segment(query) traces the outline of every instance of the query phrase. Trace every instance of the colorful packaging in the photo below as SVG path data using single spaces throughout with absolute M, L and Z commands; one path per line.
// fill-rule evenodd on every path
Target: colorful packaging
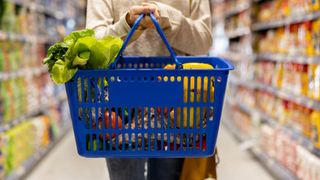
M 311 133 L 310 135 L 313 143 L 315 147 L 319 148 L 320 150 L 320 111 L 313 111 L 310 117 L 311 123 Z

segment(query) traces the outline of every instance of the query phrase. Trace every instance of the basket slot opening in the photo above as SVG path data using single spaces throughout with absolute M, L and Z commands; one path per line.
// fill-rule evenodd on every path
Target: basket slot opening
M 92 125 L 92 129 L 97 129 L 97 118 L 98 118 L 96 113 L 96 109 L 95 108 L 91 108 L 91 115 Z
M 187 147 L 189 143 L 189 139 L 186 133 L 183 133 L 182 138 L 182 142 L 181 142 L 183 145 L 183 151 L 187 151 L 188 150 Z
M 101 98 L 102 98 L 101 102 L 108 102 L 109 100 L 109 93 L 107 83 L 108 85 L 108 78 L 106 77 L 102 78 L 105 80 L 103 81 L 105 82 L 101 83 L 102 88 L 101 89 Z
M 207 138 L 206 133 L 202 134 L 202 136 L 201 141 L 202 139 L 201 147 L 202 151 L 206 151 L 207 144 L 206 138 L 206 136 Z
M 209 120 L 209 116 L 210 112 L 208 108 L 206 107 L 203 108 L 204 114 L 204 116 L 202 124 L 202 128 L 205 129 L 206 128 L 207 120 L 208 118 Z
M 142 134 L 140 133 L 138 133 L 138 142 L 137 140 L 138 148 L 137 146 L 138 149 L 136 150 L 141 151 L 142 149 Z
M 78 120 L 81 121 L 82 121 L 83 117 L 83 110 L 80 106 L 80 108 L 78 108 Z
M 116 125 L 118 129 L 122 129 L 122 128 L 124 124 L 124 122 L 122 120 L 123 115 L 122 114 L 122 108 L 117 108 L 116 115 L 117 118 L 116 121 L 117 119 L 116 124 L 118 125 Z
M 189 90 L 188 86 L 189 88 L 188 83 L 189 85 L 189 81 L 187 76 L 185 76 L 184 79 L 184 92 L 183 90 L 184 94 L 184 103 L 188 103 L 188 98 Z
M 164 144 L 163 149 L 164 151 L 168 151 L 168 147 L 170 146 L 170 142 L 168 140 L 168 134 L 166 133 L 163 134 L 163 139 L 164 143 L 163 146 Z
M 150 140 L 149 138 L 150 142 L 149 141 L 150 145 L 150 149 L 148 150 L 155 151 L 155 149 L 156 145 L 155 147 L 156 138 L 154 133 L 153 132 L 150 136 Z
M 90 134 L 86 134 L 86 151 L 91 151 L 91 147 Z
M 175 137 L 173 133 L 170 133 L 170 135 L 169 139 L 170 137 L 169 142 L 170 142 L 169 145 L 170 148 L 168 149 L 171 151 L 175 151 L 175 146 L 176 146 L 175 142 L 175 138 L 173 137 Z
M 82 87 L 81 89 L 82 85 L 81 87 L 82 82 L 80 77 L 78 77 L 77 80 L 77 94 L 78 102 L 83 102 L 83 100 Z
M 162 150 L 163 145 L 161 144 L 162 140 L 162 135 L 159 133 L 157 133 L 157 139 L 156 143 L 157 145 L 157 149 L 158 151 Z
M 214 90 L 215 78 L 212 76 L 211 75 L 210 82 L 210 101 L 211 103 L 214 102 Z
M 214 120 L 214 108 L 212 105 L 209 110 L 209 120 L 212 121 Z
M 131 108 L 130 111 L 128 124 L 129 124 L 131 129 L 134 129 L 135 127 L 135 111 L 136 113 L 135 108 Z
M 106 135 L 106 141 L 105 139 L 106 145 L 106 150 L 109 151 L 111 150 L 112 146 L 111 142 L 110 141 L 110 135 L 108 132 Z
M 200 112 L 200 107 L 197 107 L 193 110 L 195 111 L 194 115 L 193 120 L 195 124 L 193 127 L 195 130 L 196 128 L 199 129 L 200 127 L 201 119 L 200 115 L 201 117 Z
M 193 103 L 194 101 L 195 103 L 195 90 L 196 92 L 195 85 L 195 77 L 193 76 L 190 77 L 189 86 L 189 93 L 190 91 L 189 96 L 189 102 Z
M 200 137 L 200 135 L 201 134 L 197 133 L 196 134 L 195 140 L 196 138 L 195 145 L 195 149 L 197 150 L 201 150 L 200 145 L 201 147 L 202 141 Z
M 176 140 L 176 145 L 177 151 L 180 151 L 182 148 L 181 137 L 180 139 L 181 135 L 180 134 L 176 134 L 175 138 Z
M 118 139 L 118 138 L 116 134 L 114 133 L 112 133 L 111 142 L 112 140 L 112 150 L 115 151 L 118 149 L 118 144 L 119 146 Z
M 94 108 L 88 108 L 89 118 L 89 129 L 93 128 L 93 122 L 92 109 Z
M 84 117 L 85 115 L 85 128 L 88 129 L 90 128 L 90 115 L 89 117 L 90 112 L 89 108 L 85 108 Z
M 98 147 L 98 143 L 96 134 L 93 134 L 92 137 L 92 142 L 91 146 L 93 151 L 97 151 Z
M 157 107 L 156 110 L 155 122 L 154 123 L 156 124 L 154 124 L 156 128 L 161 128 L 160 117 L 161 119 L 161 108 L 159 107 Z
M 208 76 L 205 76 L 203 82 L 202 81 L 203 85 L 203 102 L 209 102 L 209 98 L 208 100 L 209 94 L 208 96 L 209 90 L 208 92 L 209 87 L 208 89 L 209 83 L 208 84 L 209 80 Z
M 142 125 L 144 124 L 142 124 L 144 121 L 144 119 L 142 115 L 143 115 L 142 112 L 143 114 L 142 108 L 137 108 L 136 119 L 136 126 L 134 126 L 138 129 L 142 129 Z
M 83 87 L 82 88 L 82 92 L 84 100 L 84 102 L 89 102 L 88 93 L 89 89 L 88 91 L 89 87 L 88 89 L 88 78 L 85 78 L 83 79 L 84 81 L 82 85 Z
M 104 138 L 103 134 L 99 134 L 98 139 L 99 144 L 98 142 L 99 145 L 98 148 L 99 151 L 103 151 L 104 149 Z
M 149 129 L 150 127 L 150 108 L 146 107 L 144 109 L 144 129 Z
M 131 136 L 131 147 L 134 152 L 136 149 L 136 137 L 135 133 L 132 133 Z
M 104 123 L 105 121 L 104 120 L 104 116 L 102 112 L 102 110 L 103 109 L 99 108 L 98 109 L 96 116 L 98 120 L 98 128 L 101 129 L 104 127 Z
M 195 137 L 193 133 L 192 133 L 190 134 L 189 135 L 189 141 L 188 148 L 189 150 L 193 150 L 195 146 Z
M 202 92 L 201 94 L 202 90 L 201 92 L 202 86 L 201 87 L 202 82 L 202 78 L 199 76 L 198 76 L 196 81 L 197 81 L 195 84 L 196 87 L 195 88 L 196 92 L 195 90 L 196 96 L 196 102 L 199 102 L 197 103 L 201 102 L 201 96 Z
M 148 142 L 148 133 L 144 133 L 143 142 L 142 140 L 143 144 L 142 146 L 144 151 L 149 151 L 148 145 L 149 147 Z

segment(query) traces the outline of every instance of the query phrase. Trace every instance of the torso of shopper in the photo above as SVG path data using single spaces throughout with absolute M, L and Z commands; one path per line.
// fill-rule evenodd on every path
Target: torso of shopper
M 87 13 L 87 27 L 95 30 L 98 38 L 102 38 L 107 35 L 112 35 L 120 37 L 124 39 L 127 35 L 131 28 L 126 21 L 126 16 L 132 6 L 140 5 L 144 2 L 153 3 L 158 7 L 160 14 L 160 24 L 170 44 L 178 55 L 206 55 L 212 43 L 211 28 L 211 17 L 209 0 L 160 0 L 156 1 L 138 0 L 88 0 Z M 155 29 L 136 30 L 130 45 L 127 48 L 125 54 L 128 55 L 151 56 L 165 56 L 170 55 Z

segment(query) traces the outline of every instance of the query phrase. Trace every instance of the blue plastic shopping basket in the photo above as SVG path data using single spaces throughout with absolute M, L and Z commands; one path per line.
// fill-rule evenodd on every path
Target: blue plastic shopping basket
M 212 155 L 214 151 L 218 132 L 229 71 L 234 69 L 232 65 L 223 59 L 211 57 L 177 57 L 168 42 L 154 16 L 149 14 L 158 32 L 171 54 L 171 57 L 124 57 L 123 52 L 137 27 L 144 15 L 140 15 L 127 37 L 116 59 L 108 70 L 79 70 L 71 81 L 66 84 L 66 88 L 78 152 L 81 156 L 90 157 L 204 157 Z M 190 62 L 211 64 L 215 69 L 181 69 L 182 64 Z M 172 63 L 176 64 L 176 69 L 166 70 L 162 67 Z

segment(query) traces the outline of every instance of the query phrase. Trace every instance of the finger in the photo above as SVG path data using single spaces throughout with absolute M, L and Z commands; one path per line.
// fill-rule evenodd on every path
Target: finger
M 133 15 L 139 15 L 143 13 L 148 13 L 148 11 L 149 11 L 147 7 L 139 6 L 133 6 L 130 10 L 130 14 Z

